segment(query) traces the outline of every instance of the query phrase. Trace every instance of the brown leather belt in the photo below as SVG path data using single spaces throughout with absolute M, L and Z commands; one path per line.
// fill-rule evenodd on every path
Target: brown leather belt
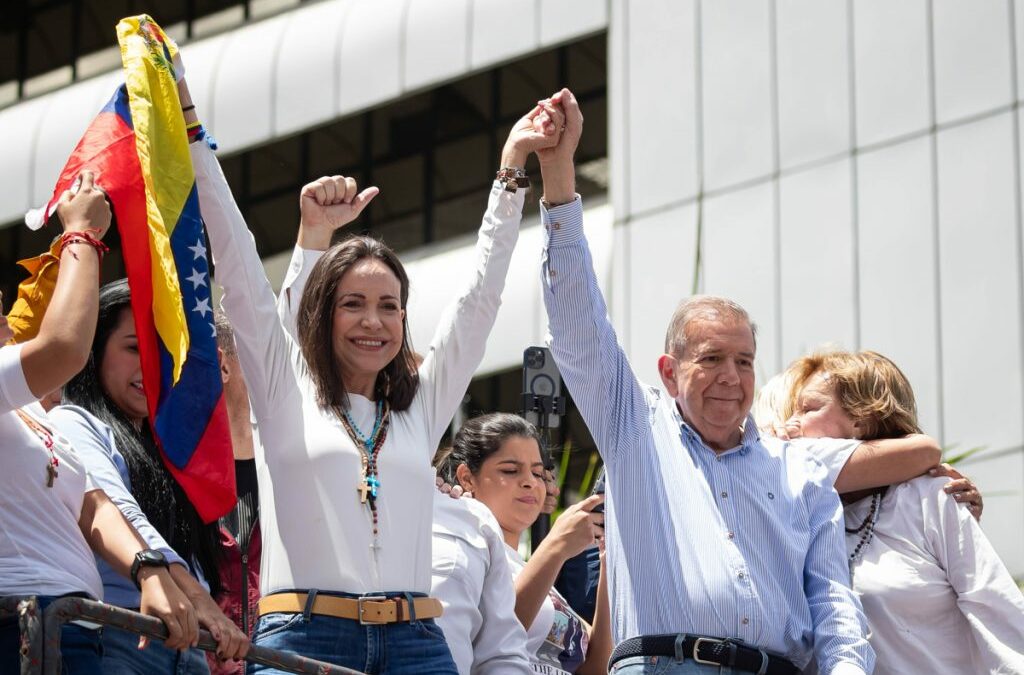
M 312 614 L 355 620 L 363 624 L 383 624 L 412 621 L 413 617 L 406 599 L 399 597 L 386 597 L 382 595 L 371 595 L 358 598 L 351 598 L 317 594 L 314 598 L 310 612 Z M 307 593 L 296 592 L 294 593 L 278 593 L 265 596 L 259 600 L 259 616 L 275 612 L 294 613 L 305 613 L 308 597 Z M 413 602 L 414 615 L 416 620 L 437 618 L 441 616 L 443 611 L 442 603 L 436 598 L 424 597 L 414 597 Z

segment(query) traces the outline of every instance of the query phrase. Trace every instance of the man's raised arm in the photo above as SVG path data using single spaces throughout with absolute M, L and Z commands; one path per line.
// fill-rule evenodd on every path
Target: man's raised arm
M 606 462 L 613 465 L 616 453 L 635 435 L 633 428 L 647 423 L 645 398 L 607 316 L 607 309 L 596 279 L 592 259 L 582 228 L 582 201 L 575 191 L 574 153 L 581 137 L 583 120 L 578 104 L 570 91 L 564 89 L 551 97 L 553 102 L 563 107 L 566 123 L 560 141 L 555 147 L 538 151 L 544 190 L 541 206 L 541 214 L 546 233 L 542 280 L 554 358 L 571 393 Z

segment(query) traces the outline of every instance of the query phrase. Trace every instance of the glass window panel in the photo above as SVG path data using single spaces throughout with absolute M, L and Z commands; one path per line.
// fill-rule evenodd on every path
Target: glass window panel
M 778 97 L 781 164 L 783 168 L 834 155 L 849 148 L 851 138 L 849 100 L 849 47 L 847 37 L 847 3 L 843 0 L 787 0 L 777 4 Z
M 1011 99 L 1010 59 L 1008 3 L 963 3 L 956 0 L 936 0 L 932 5 L 935 55 L 936 105 L 937 122 L 942 123 L 989 110 L 1009 103 Z
M 703 60 L 702 64 L 705 189 L 714 189 L 766 175 L 772 171 L 772 135 L 768 4 L 727 0 L 702 4 L 702 20 Z
M 1022 374 L 1017 233 L 1011 116 L 1004 115 L 945 130 L 938 134 L 939 259 L 940 263 L 945 444 L 958 443 L 963 447 L 985 445 L 994 450 L 1021 445 Z
M 861 328 L 861 347 L 878 351 L 893 359 L 910 379 L 916 395 L 921 426 L 927 433 L 941 434 L 938 384 L 937 297 L 930 140 L 926 137 L 858 156 L 858 209 Z
M 926 129 L 929 123 L 928 19 L 926 0 L 903 0 L 897 3 L 886 0 L 859 0 L 851 4 L 854 20 L 857 143 L 863 145 Z
M 854 243 L 851 212 L 850 161 L 841 161 L 782 177 L 780 187 L 780 268 L 783 364 L 826 343 L 853 350 L 857 345 L 854 322 L 855 305 L 853 256 L 851 250 Z

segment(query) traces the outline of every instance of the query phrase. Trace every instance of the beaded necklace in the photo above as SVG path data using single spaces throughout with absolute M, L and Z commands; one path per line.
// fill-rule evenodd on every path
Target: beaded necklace
M 360 502 L 368 505 L 371 515 L 374 539 L 372 547 L 376 548 L 379 531 L 376 500 L 381 486 L 378 468 L 378 457 L 386 439 L 390 420 L 390 406 L 383 398 L 377 402 L 375 421 L 371 433 L 367 436 L 361 432 L 348 410 L 344 411 L 340 421 L 354 443 L 360 448 L 361 474 L 356 490 L 360 493 Z
M 872 540 L 880 509 L 881 492 L 875 492 L 872 496 L 872 502 L 868 513 L 864 520 L 858 528 L 845 528 L 845 531 L 849 534 L 861 533 L 858 544 L 854 548 L 853 552 L 849 554 L 849 566 L 851 587 L 853 582 L 854 568 L 861 555 L 862 550 Z
M 46 487 L 52 488 L 58 475 L 59 460 L 55 452 L 55 446 L 51 432 L 32 417 L 20 409 L 16 411 L 21 420 L 38 436 L 44 445 L 50 456 L 46 465 L 47 476 L 46 481 Z

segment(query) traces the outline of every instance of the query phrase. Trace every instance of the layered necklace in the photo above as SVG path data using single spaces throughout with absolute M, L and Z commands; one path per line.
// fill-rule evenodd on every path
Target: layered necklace
M 48 429 L 22 410 L 18 409 L 16 412 L 25 425 L 37 435 L 45 447 L 49 455 L 46 466 L 47 477 L 46 478 L 46 487 L 51 488 L 54 486 L 54 482 L 58 475 L 59 460 L 55 451 L 55 445 L 52 433 Z
M 872 499 L 869 511 L 862 523 L 856 528 L 845 528 L 846 533 L 851 534 L 860 534 L 859 540 L 853 551 L 849 555 L 849 560 L 848 560 L 851 584 L 852 587 L 853 581 L 854 569 L 857 563 L 861 558 L 863 550 L 870 542 L 873 539 L 875 528 L 880 510 L 881 492 L 876 492 L 872 495 Z
M 381 485 L 378 468 L 378 458 L 387 436 L 390 420 L 390 407 L 383 397 L 377 401 L 376 413 L 373 428 L 369 434 L 363 434 L 353 419 L 349 410 L 345 410 L 341 418 L 342 424 L 352 441 L 360 448 L 361 474 L 356 490 L 360 495 L 360 503 L 367 504 L 370 511 L 374 538 L 372 547 L 376 548 L 379 531 L 377 506 L 376 502 Z

